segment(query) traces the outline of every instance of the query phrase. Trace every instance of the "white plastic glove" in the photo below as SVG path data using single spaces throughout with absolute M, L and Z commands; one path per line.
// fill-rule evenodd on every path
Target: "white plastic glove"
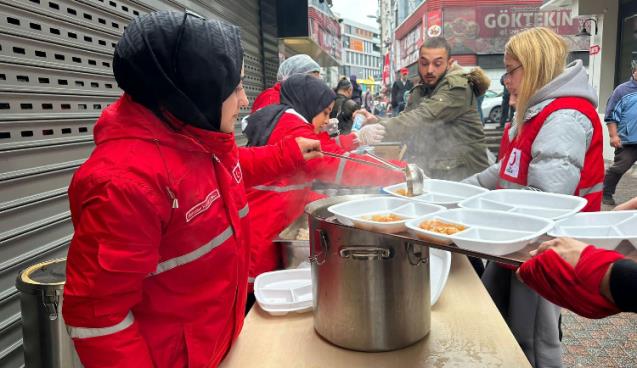
M 380 124 L 370 124 L 368 125 L 364 125 L 357 133 L 357 140 L 360 145 L 371 145 L 380 143 L 384 137 L 386 131 L 384 127 Z
M 333 118 L 329 119 L 328 123 L 323 126 L 322 129 L 323 131 L 327 132 L 330 136 L 338 134 L 339 130 L 338 129 L 338 122 L 339 122 L 337 118 Z

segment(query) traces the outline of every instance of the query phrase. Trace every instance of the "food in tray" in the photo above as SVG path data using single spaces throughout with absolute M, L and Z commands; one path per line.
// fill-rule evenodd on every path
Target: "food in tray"
M 430 231 L 438 233 L 447 235 L 451 235 L 466 229 L 466 226 L 463 225 L 447 223 L 439 220 L 426 220 L 419 225 L 423 230 Z
M 368 216 L 364 216 L 362 217 L 363 219 L 372 221 L 377 222 L 393 222 L 405 220 L 401 217 L 394 214 L 387 214 L 383 215 L 379 214 L 375 214 L 375 215 Z
M 409 197 L 411 197 L 414 195 L 412 194 L 410 195 L 407 188 L 400 188 L 394 191 L 394 193 L 398 195 Z
M 305 228 L 299 228 L 296 236 L 295 240 L 309 240 L 309 229 Z

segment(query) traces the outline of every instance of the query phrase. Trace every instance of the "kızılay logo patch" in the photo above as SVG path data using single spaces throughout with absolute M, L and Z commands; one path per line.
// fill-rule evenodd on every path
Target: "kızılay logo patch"
M 205 199 L 195 205 L 189 210 L 187 211 L 185 216 L 186 222 L 190 222 L 190 221 L 210 208 L 214 201 L 221 197 L 218 189 L 215 189 L 207 195 Z

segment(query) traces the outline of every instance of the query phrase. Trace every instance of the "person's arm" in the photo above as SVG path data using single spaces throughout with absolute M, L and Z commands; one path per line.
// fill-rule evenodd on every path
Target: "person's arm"
M 621 204 L 617 206 L 612 210 L 616 211 L 627 210 L 632 210 L 637 209 L 637 197 L 634 197 L 628 201 Z
M 75 233 L 68 253 L 66 279 L 62 313 L 70 335 L 84 367 L 113 367 L 134 366 L 138 368 L 153 367 L 153 363 L 145 340 L 131 311 L 142 300 L 143 280 L 157 268 L 159 257 L 159 245 L 161 241 L 162 227 L 169 215 L 168 201 L 161 201 L 159 195 L 150 190 L 142 183 L 131 182 L 122 176 L 103 181 L 95 181 L 74 190 L 82 191 L 83 201 L 77 207 L 80 212 L 74 214 Z
M 385 140 L 392 141 L 401 141 L 413 134 L 424 124 L 428 124 L 440 121 L 446 122 L 450 122 L 454 120 L 459 116 L 466 112 L 468 107 L 467 98 L 467 92 L 468 86 L 451 88 L 448 86 L 443 86 L 440 90 L 429 98 L 425 98 L 414 108 L 408 111 L 404 111 L 398 116 L 381 120 L 380 124 L 384 125 L 387 131 L 385 136 Z
M 320 150 L 320 144 L 316 137 L 313 139 L 287 137 L 273 145 L 269 145 L 257 147 L 239 147 L 239 157 L 246 187 L 250 187 L 269 182 L 281 176 L 288 175 L 302 168 L 306 164 L 306 160 L 310 160 L 316 158 L 321 157 Z
M 628 259 L 621 259 L 612 264 L 607 273 L 607 283 L 602 282 L 602 294 L 608 295 L 609 300 L 612 300 L 617 306 L 622 311 L 637 313 L 637 263 Z
M 573 194 L 579 182 L 582 168 L 584 164 L 584 159 L 592 138 L 593 128 L 592 124 L 585 115 L 575 110 L 563 109 L 555 112 L 548 116 L 533 143 L 531 152 L 532 158 L 529 166 L 527 186 L 547 192 L 565 194 Z
M 621 139 L 620 138 L 617 132 L 617 122 L 613 121 L 609 121 L 607 122 L 608 134 L 609 132 L 610 145 L 615 148 L 619 148 L 622 147 Z
M 464 183 L 482 187 L 491 190 L 496 189 L 497 183 L 499 176 L 501 162 L 497 162 L 481 172 L 473 175 L 461 181 Z

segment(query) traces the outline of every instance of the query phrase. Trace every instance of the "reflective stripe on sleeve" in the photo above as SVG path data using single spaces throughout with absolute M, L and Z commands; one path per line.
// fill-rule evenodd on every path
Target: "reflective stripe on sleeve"
M 340 184 L 342 179 L 345 167 L 347 160 L 342 158 L 341 157 L 339 164 L 336 175 L 335 180 L 335 184 Z M 343 156 L 350 156 L 350 152 L 346 152 Z
M 240 210 L 239 211 L 239 216 L 240 218 L 244 218 L 249 212 L 249 207 L 247 203 L 246 206 Z
M 505 180 L 501 179 L 499 179 L 498 182 L 498 188 L 505 189 L 524 189 L 528 187 L 523 185 L 522 185 Z
M 67 325 L 67 330 L 71 338 L 77 338 L 81 339 L 105 336 L 117 333 L 124 330 L 133 324 L 134 320 L 134 315 L 130 311 L 127 315 L 122 321 L 115 325 L 108 327 L 95 328 L 81 327 L 76 327 Z
M 341 136 L 340 135 L 336 137 L 335 138 L 334 140 L 337 145 L 342 148 L 343 146 L 340 139 Z
M 232 236 L 233 232 L 232 227 L 228 226 L 223 232 L 204 245 L 184 255 L 167 260 L 163 262 L 159 263 L 155 271 L 149 274 L 149 276 L 153 276 L 194 261 L 202 257 L 227 240 Z
M 587 188 L 583 188 L 579 190 L 579 196 L 585 196 L 594 193 L 599 192 L 603 190 L 603 183 L 599 183 Z
M 248 279 L 248 283 L 249 283 L 253 284 L 255 281 L 255 277 L 249 277 Z
M 311 183 L 304 183 L 302 184 L 297 184 L 285 186 L 269 186 L 261 185 L 252 187 L 253 189 L 265 191 L 284 192 L 286 192 L 298 190 L 302 190 L 306 188 L 311 187 Z

